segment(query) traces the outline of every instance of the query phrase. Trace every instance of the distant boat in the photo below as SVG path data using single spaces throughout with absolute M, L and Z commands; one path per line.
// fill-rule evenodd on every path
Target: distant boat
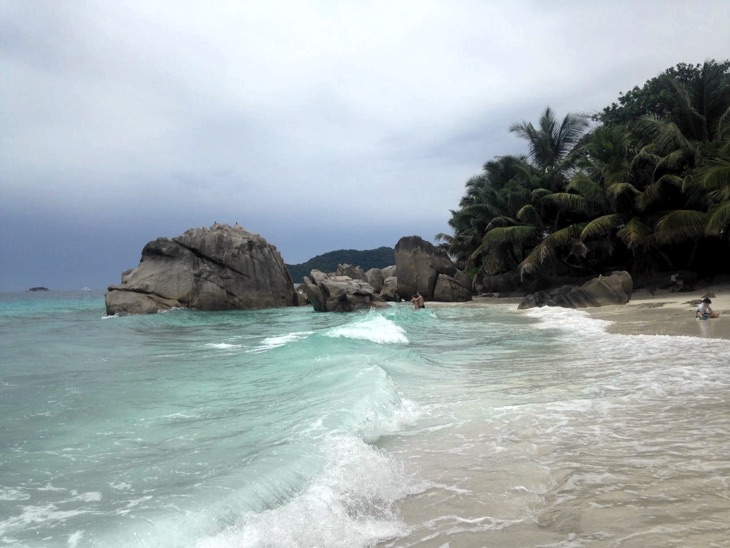
M 87 287 L 82 287 L 81 290 L 84 291 L 91 291 L 91 289 Z
M 48 291 L 48 288 L 39 286 L 40 287 L 33 287 L 28 290 L 29 291 Z

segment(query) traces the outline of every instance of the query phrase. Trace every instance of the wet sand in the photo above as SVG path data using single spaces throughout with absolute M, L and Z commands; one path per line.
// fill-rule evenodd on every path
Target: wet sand
M 687 292 L 672 292 L 666 289 L 659 289 L 653 292 L 643 289 L 635 291 L 628 304 L 587 308 L 583 309 L 595 318 L 612 322 L 607 328 L 608 333 L 635 335 L 654 335 L 685 336 L 730 339 L 730 284 L 711 285 Z M 523 298 L 511 298 L 477 297 L 472 301 L 465 303 L 448 303 L 426 302 L 427 307 L 451 306 L 464 307 L 489 306 L 496 304 L 507 304 L 516 306 Z M 706 294 L 712 299 L 712 310 L 720 313 L 720 318 L 708 320 L 696 320 L 695 315 L 696 307 Z
M 709 286 L 692 292 L 672 292 L 668 290 L 658 290 L 653 294 L 644 289 L 634 292 L 630 301 L 625 305 L 615 305 L 585 309 L 592 317 L 613 322 L 606 330 L 611 333 L 634 335 L 640 334 L 653 335 L 687 336 L 730 339 L 730 285 Z M 720 318 L 708 320 L 699 320 L 695 318 L 696 307 L 706 294 L 712 301 L 711 308 L 720 314 Z

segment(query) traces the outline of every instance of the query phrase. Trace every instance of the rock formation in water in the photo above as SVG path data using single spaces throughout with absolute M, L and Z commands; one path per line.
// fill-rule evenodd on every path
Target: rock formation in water
M 348 276 L 332 274 L 325 274 L 318 270 L 312 270 L 310 277 L 305 277 L 302 285 L 314 310 L 320 312 L 350 312 L 388 306 L 383 298 L 379 296 L 372 286 L 367 282 L 360 279 L 354 279 Z
M 277 308 L 297 305 L 298 295 L 281 256 L 276 248 L 259 235 L 251 233 L 238 226 L 234 227 L 223 224 L 215 224 L 209 228 L 194 228 L 175 238 L 159 238 L 148 243 L 144 248 L 139 266 L 122 274 L 122 284 L 109 286 L 105 298 L 108 315 L 147 314 L 178 307 L 196 310 L 228 310 Z
M 382 269 L 378 268 L 371 268 L 365 273 L 368 283 L 374 288 L 375 292 L 380 293 L 383 289 L 385 277 L 384 278 Z
M 427 242 L 418 236 L 409 236 L 400 239 L 395 248 L 397 280 L 397 292 L 402 298 L 409 300 L 416 292 L 420 292 L 423 297 L 427 300 L 446 302 L 460 302 L 472 300 L 472 282 L 468 275 L 459 270 L 444 251 Z
M 345 276 L 350 278 L 354 280 L 358 280 L 368 282 L 366 274 L 361 267 L 353 265 L 347 264 L 339 264 L 336 270 L 335 276 Z

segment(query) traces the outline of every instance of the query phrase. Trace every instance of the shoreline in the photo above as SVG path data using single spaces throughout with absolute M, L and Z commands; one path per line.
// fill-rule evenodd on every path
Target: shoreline
M 666 289 L 656 290 L 653 294 L 644 288 L 633 293 L 631 299 L 626 305 L 615 305 L 584 309 L 594 318 L 613 322 L 606 329 L 608 333 L 631 335 L 654 335 L 685 336 L 722 339 L 730 339 L 730 286 L 723 284 L 698 289 L 694 291 L 682 292 L 672 292 Z M 713 310 L 720 313 L 720 318 L 700 321 L 694 317 L 697 305 L 705 295 L 711 297 Z
M 633 292 L 628 304 L 576 309 L 585 311 L 593 318 L 612 322 L 606 328 L 606 332 L 613 334 L 683 336 L 722 339 L 730 339 L 730 284 L 718 284 L 683 292 L 672 292 L 667 289 L 657 289 L 653 293 L 643 288 Z M 462 303 L 450 303 L 426 302 L 427 307 L 451 306 L 466 307 L 490 306 L 496 304 L 518 304 L 523 298 L 475 297 L 473 301 Z M 719 319 L 699 320 L 695 318 L 695 311 L 699 302 L 707 294 L 712 300 L 711 308 L 720 314 Z

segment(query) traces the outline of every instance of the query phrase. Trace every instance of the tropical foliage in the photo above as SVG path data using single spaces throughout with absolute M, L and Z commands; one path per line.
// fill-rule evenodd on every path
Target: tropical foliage
M 707 276 L 730 270 L 730 62 L 709 61 L 701 65 L 679 64 L 627 93 L 591 119 L 570 113 L 561 119 L 548 107 L 534 124 L 522 121 L 509 129 L 527 143 L 525 156 L 502 156 L 486 162 L 481 172 L 470 179 L 458 210 L 452 210 L 449 225 L 454 233 L 435 236 L 462 268 L 474 275 L 495 275 L 516 269 L 524 276 L 592 275 L 613 268 L 629 269 L 639 279 L 656 271 L 686 269 Z

